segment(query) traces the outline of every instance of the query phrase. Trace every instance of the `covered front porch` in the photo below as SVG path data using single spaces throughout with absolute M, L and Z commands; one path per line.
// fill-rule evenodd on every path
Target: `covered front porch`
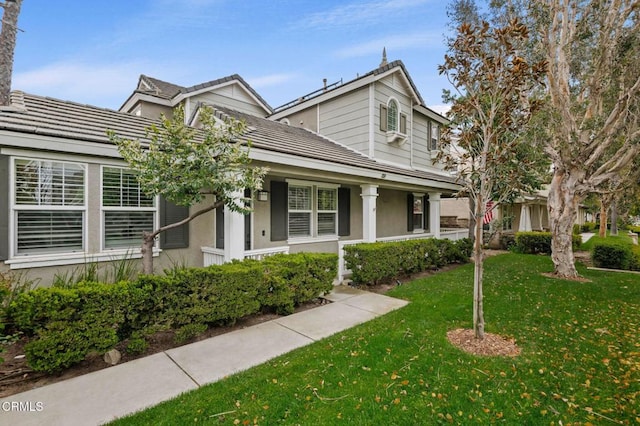
M 297 177 L 270 175 L 265 179 L 264 190 L 253 195 L 253 212 L 247 216 L 224 209 L 215 213 L 215 245 L 201 247 L 204 266 L 224 263 L 236 259 L 260 259 L 277 253 L 322 252 L 336 253 L 339 257 L 339 283 L 348 272 L 344 269 L 343 250 L 345 245 L 364 242 L 391 241 L 425 238 L 448 238 L 456 240 L 468 236 L 468 229 L 444 229 L 440 227 L 440 200 L 442 188 L 424 187 L 383 183 L 365 183 L 355 184 L 350 180 L 326 179 L 303 180 Z

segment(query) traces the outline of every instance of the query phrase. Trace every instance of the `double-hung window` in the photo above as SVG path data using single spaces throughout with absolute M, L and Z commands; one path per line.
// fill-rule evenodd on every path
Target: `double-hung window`
M 338 205 L 338 196 L 336 188 L 326 188 L 318 187 L 316 192 L 317 196 L 317 235 L 336 235 Z
M 84 251 L 85 247 L 84 235 L 86 207 L 85 185 L 86 181 L 86 165 L 80 163 L 16 158 L 13 163 L 14 185 L 13 207 L 14 211 L 14 255 L 25 255 Z
M 440 132 L 438 124 L 431 122 L 429 124 L 429 148 L 431 151 L 435 151 L 438 149 L 439 139 L 439 134 Z
M 293 183 L 288 185 L 288 234 L 290 238 L 303 237 L 309 237 L 333 235 L 337 235 L 338 209 L 338 192 L 337 188 L 330 185 L 325 186 L 313 184 L 306 185 L 302 184 Z
M 312 213 L 312 186 L 307 186 L 289 185 L 288 192 L 288 209 L 289 237 L 307 237 L 312 235 L 312 227 L 311 223 Z
M 143 231 L 152 231 L 156 228 L 157 218 L 157 209 L 155 199 L 146 195 L 141 189 L 134 172 L 124 168 L 103 166 L 102 171 L 102 213 L 103 249 L 119 249 L 128 248 L 141 245 Z

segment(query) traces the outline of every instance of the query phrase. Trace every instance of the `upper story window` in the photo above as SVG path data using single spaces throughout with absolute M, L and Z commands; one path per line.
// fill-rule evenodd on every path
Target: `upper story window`
M 15 159 L 13 168 L 14 182 L 14 195 L 13 203 L 15 235 L 14 240 L 14 254 L 19 255 L 84 251 L 84 237 L 86 202 L 85 190 L 86 174 L 86 164 L 32 159 Z
M 429 124 L 429 148 L 432 152 L 438 149 L 440 133 L 440 129 L 438 125 L 438 124 L 431 122 Z
M 140 245 L 143 231 L 153 231 L 155 227 L 157 211 L 155 200 L 143 193 L 133 171 L 118 167 L 106 167 L 102 167 L 102 195 L 103 247 L 107 249 L 128 248 Z
M 400 106 L 397 100 L 390 98 L 387 104 L 380 104 L 380 130 L 386 132 L 387 140 L 388 143 L 396 142 L 401 144 L 406 140 L 407 128 L 407 116 L 401 113 Z
M 387 109 L 387 131 L 398 131 L 398 117 L 399 111 L 397 102 L 395 100 L 391 99 L 388 104 Z

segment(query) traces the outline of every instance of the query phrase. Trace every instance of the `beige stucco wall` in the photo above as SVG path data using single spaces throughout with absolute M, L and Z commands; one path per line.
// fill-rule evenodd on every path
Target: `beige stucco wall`
M 381 188 L 378 191 L 379 195 L 377 199 L 376 207 L 377 211 L 376 217 L 377 237 L 387 237 L 408 234 L 407 227 L 407 193 L 403 191 L 399 191 Z

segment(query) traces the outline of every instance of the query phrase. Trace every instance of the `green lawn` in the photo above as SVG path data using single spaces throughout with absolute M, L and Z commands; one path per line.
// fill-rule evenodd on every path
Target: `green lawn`
M 591 251 L 594 245 L 599 242 L 614 242 L 612 241 L 632 243 L 631 238 L 627 235 L 627 231 L 619 231 L 618 235 L 613 236 L 609 235 L 609 231 L 607 231 L 607 235 L 605 238 L 599 237 L 597 233 L 593 236 L 586 242 L 581 245 L 580 249 L 586 251 Z
M 507 254 L 488 259 L 485 264 L 485 315 L 488 331 L 515 338 L 523 352 L 518 358 L 474 357 L 451 346 L 446 339 L 447 330 L 470 326 L 473 266 L 468 265 L 403 285 L 388 295 L 411 300 L 407 307 L 276 359 L 115 423 L 119 425 L 250 424 L 357 425 L 472 424 L 547 425 L 640 424 L 640 275 L 579 270 L 591 283 L 572 282 L 552 279 L 539 275 L 553 270 L 551 259 L 542 256 Z

